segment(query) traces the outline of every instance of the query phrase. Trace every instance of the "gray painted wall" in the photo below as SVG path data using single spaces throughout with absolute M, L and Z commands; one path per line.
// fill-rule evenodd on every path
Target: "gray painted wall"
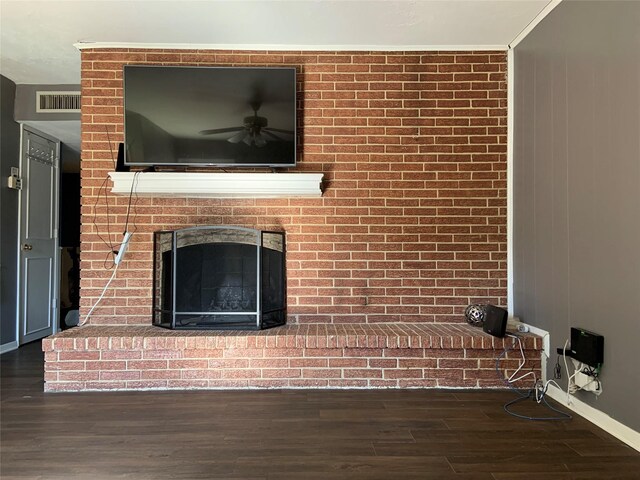
M 17 240 L 18 218 L 18 191 L 7 188 L 6 178 L 10 175 L 10 167 L 19 167 L 20 143 L 20 127 L 14 120 L 14 104 L 16 85 L 6 77 L 0 76 L 1 80 L 0 101 L 1 112 L 0 121 L 0 344 L 5 344 L 16 340 L 16 318 Z
M 41 91 L 48 92 L 57 91 L 66 92 L 71 91 L 80 92 L 82 86 L 63 84 L 55 85 L 45 84 L 47 85 L 37 84 L 21 84 L 16 87 L 15 106 L 15 119 L 21 122 L 30 121 L 65 121 L 80 120 L 80 113 L 36 113 L 36 92 Z
M 640 2 L 584 2 L 564 1 L 515 48 L 514 213 L 514 313 L 528 323 L 550 331 L 552 350 L 563 345 L 573 325 L 594 331 L 605 336 L 605 358 L 602 372 L 603 394 L 597 398 L 591 393 L 579 392 L 579 398 L 639 432 L 640 371 L 636 366 L 640 337 L 640 27 Z M 566 373 L 562 383 L 566 388 Z
M 80 85 L 47 85 L 18 84 L 16 88 L 15 103 L 15 120 L 58 139 L 66 145 L 66 150 L 75 150 L 79 158 L 81 141 L 80 126 L 80 113 L 36 113 L 36 92 L 41 91 L 49 92 L 56 91 L 81 91 Z M 79 162 L 75 168 L 79 172 Z

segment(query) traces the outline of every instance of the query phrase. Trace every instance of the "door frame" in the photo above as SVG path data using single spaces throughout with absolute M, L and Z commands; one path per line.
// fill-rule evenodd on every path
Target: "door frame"
M 51 296 L 48 300 L 50 306 L 54 309 L 52 321 L 52 335 L 60 331 L 60 300 L 59 296 L 60 284 L 60 270 L 59 226 L 60 166 L 60 140 L 33 127 L 20 123 L 20 143 L 19 174 L 21 178 L 25 167 L 25 131 L 38 135 L 56 144 L 55 187 L 55 194 L 53 198 L 54 231 L 55 245 L 53 260 L 53 287 L 51 291 Z M 21 254 L 23 227 L 23 216 L 26 212 L 21 191 L 18 201 L 18 228 L 16 252 L 17 259 L 16 320 L 16 342 L 18 347 L 22 345 L 23 330 L 22 317 L 23 307 L 21 303 L 24 298 L 22 280 L 22 259 Z

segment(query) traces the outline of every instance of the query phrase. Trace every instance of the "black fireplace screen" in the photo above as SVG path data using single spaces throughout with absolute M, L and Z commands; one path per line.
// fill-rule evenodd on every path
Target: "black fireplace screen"
M 164 327 L 178 329 L 262 329 L 284 324 L 286 320 L 285 283 L 285 242 L 283 233 L 262 231 L 237 227 L 207 227 L 186 228 L 181 230 L 154 232 L 154 275 L 153 324 Z

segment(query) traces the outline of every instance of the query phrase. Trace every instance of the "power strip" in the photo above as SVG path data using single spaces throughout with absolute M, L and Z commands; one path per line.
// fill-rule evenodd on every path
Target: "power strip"
M 600 383 L 598 379 L 582 372 L 576 372 L 572 382 L 580 389 L 585 391 L 596 392 L 600 391 Z

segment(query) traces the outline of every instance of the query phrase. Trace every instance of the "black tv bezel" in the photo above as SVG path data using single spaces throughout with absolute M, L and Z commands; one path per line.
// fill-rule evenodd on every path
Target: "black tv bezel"
M 123 66 L 123 119 L 124 141 L 124 165 L 130 167 L 157 167 L 161 168 L 194 167 L 233 168 L 291 168 L 297 166 L 298 148 L 297 136 L 298 134 L 298 111 L 297 72 L 295 67 L 291 66 L 213 66 L 205 65 L 201 66 L 169 65 L 128 64 Z M 293 94 L 294 110 L 293 159 L 292 163 L 244 163 L 206 162 L 187 162 L 165 163 L 156 164 L 149 162 L 129 162 L 127 153 L 126 122 L 127 117 L 126 100 L 127 96 L 126 77 L 126 69 L 131 67 L 136 68 L 181 69 L 188 70 L 202 69 L 215 70 L 290 70 L 293 75 L 294 82 L 294 90 Z

